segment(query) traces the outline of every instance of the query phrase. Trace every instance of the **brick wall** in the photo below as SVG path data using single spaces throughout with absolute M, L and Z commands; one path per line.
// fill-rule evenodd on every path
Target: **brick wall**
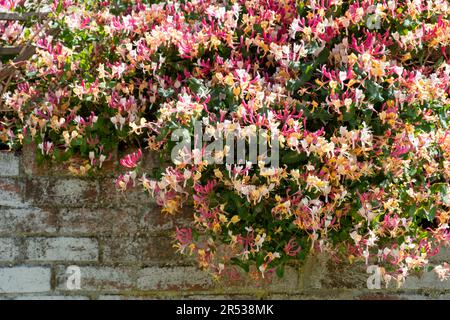
M 206 274 L 198 270 L 192 262 L 175 254 L 173 250 L 170 236 L 176 224 L 188 221 L 190 212 L 172 218 L 161 215 L 153 201 L 139 191 L 129 193 L 125 195 L 115 192 L 113 183 L 116 170 L 112 165 L 102 176 L 84 179 L 68 176 L 65 170 L 53 165 L 37 166 L 34 157 L 34 148 L 26 147 L 21 155 L 0 152 L 0 299 L 170 299 L 175 298 L 198 299 L 234 299 L 255 298 L 278 299 L 413 299 L 417 298 L 450 299 L 450 280 L 442 282 L 431 272 L 411 276 L 401 289 L 368 290 L 366 283 L 368 276 L 363 266 L 336 265 L 324 256 L 311 256 L 303 266 L 287 268 L 284 279 L 275 278 L 269 285 L 257 286 L 247 279 L 236 283 L 218 284 Z M 80 289 L 69 288 L 67 284 L 71 266 L 78 266 L 81 276 Z M 450 250 L 444 250 L 434 260 L 449 260 Z

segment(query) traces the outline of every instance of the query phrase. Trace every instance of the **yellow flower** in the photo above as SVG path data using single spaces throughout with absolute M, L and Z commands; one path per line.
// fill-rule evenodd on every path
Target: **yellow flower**
M 175 199 L 166 200 L 165 204 L 164 202 L 164 207 L 162 208 L 162 212 L 165 213 L 173 215 L 174 214 L 179 210 L 179 203 L 180 203 L 179 199 L 175 198 Z
M 215 175 L 218 179 L 222 179 L 223 177 L 223 176 L 222 172 L 218 169 L 214 169 L 214 173 Z
M 237 86 L 233 88 L 233 93 L 235 97 L 238 97 L 240 95 L 241 89 L 239 86 Z
M 224 223 L 228 222 L 228 218 L 223 214 L 219 214 L 219 221 L 223 223 Z
M 234 86 L 234 82 L 235 83 L 232 75 L 230 74 L 228 74 L 224 79 L 224 83 L 229 86 L 232 87 L 230 86 Z
M 401 62 L 405 62 L 410 59 L 411 59 L 411 55 L 409 52 L 407 53 L 401 58 Z
M 240 221 L 240 219 L 238 215 L 234 215 L 231 219 L 230 222 L 231 223 L 235 224 Z
M 220 224 L 216 222 L 216 223 L 213 224 L 213 229 L 212 227 L 213 232 L 217 233 L 221 231 L 221 226 Z
M 218 46 L 221 45 L 221 41 L 215 36 L 212 36 L 210 41 L 211 47 L 214 47 L 212 48 L 217 49 Z

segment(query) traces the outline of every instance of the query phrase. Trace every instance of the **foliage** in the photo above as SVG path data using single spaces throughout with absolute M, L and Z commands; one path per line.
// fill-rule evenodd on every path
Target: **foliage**
M 450 8 L 446 0 L 426 1 L 325 0 L 321 1 L 267 0 L 230 1 L 190 0 L 174 2 L 61 0 L 52 3 L 50 30 L 58 30 L 56 37 L 47 33 L 36 40 L 37 53 L 23 69 L 3 98 L 9 113 L 5 114 L 0 139 L 12 146 L 31 139 L 40 146 L 41 156 L 71 163 L 74 154 L 83 156 L 87 162 L 69 167 L 74 174 L 82 174 L 97 170 L 118 145 L 156 150 L 164 162 L 168 161 L 174 144 L 170 138 L 174 129 L 185 128 L 193 134 L 193 122 L 200 119 L 210 127 L 222 124 L 252 125 L 255 131 L 266 129 L 279 135 L 281 166 L 275 170 L 258 163 L 230 166 L 208 163 L 172 163 L 165 169 L 143 172 L 140 151 L 123 158 L 121 164 L 131 170 L 117 179 L 117 186 L 121 191 L 140 185 L 156 198 L 165 213 L 176 214 L 189 204 L 194 207 L 193 224 L 176 231 L 176 248 L 182 253 L 195 256 L 201 266 L 218 276 L 233 275 L 235 265 L 264 277 L 274 273 L 282 276 L 285 263 L 303 259 L 309 251 L 326 251 L 337 258 L 377 263 L 384 268 L 386 281 L 393 277 L 400 281 L 412 270 L 427 266 L 429 257 L 450 240 L 448 223 L 449 219 L 450 136 L 448 132 L 450 64 Z M 36 25 L 25 25 L 20 36 L 26 39 Z M 443 278 L 449 268 L 436 269 Z

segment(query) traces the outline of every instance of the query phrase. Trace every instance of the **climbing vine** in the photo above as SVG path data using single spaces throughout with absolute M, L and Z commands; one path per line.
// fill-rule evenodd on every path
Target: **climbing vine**
M 449 218 L 450 137 L 448 127 L 450 104 L 450 6 L 446 0 L 427 1 L 255 0 L 117 1 L 62 0 L 48 3 L 50 23 L 34 42 L 36 54 L 21 67 L 1 101 L 7 109 L 0 124 L 0 140 L 11 148 L 34 141 L 40 158 L 65 162 L 74 175 L 92 174 L 111 158 L 118 146 L 138 150 L 121 158 L 120 163 L 127 171 L 116 180 L 117 187 L 122 193 L 131 188 L 143 188 L 157 201 L 166 215 L 176 215 L 186 207 L 192 206 L 192 224 L 176 230 L 175 250 L 196 257 L 199 266 L 219 277 L 236 275 L 236 266 L 258 277 L 282 276 L 287 262 L 303 260 L 310 251 L 325 251 L 338 260 L 381 265 L 385 282 L 393 278 L 401 282 L 411 271 L 429 266 L 428 259 L 450 241 Z M 279 166 L 267 166 L 268 154 L 234 163 L 220 162 L 231 152 L 226 146 L 213 150 L 214 161 L 204 159 L 207 143 L 187 148 L 182 157 L 174 161 L 174 132 L 181 130 L 194 139 L 196 123 L 201 123 L 203 131 L 225 135 L 233 133 L 248 147 L 250 134 L 264 132 L 269 144 L 278 144 Z M 40 24 L 0 22 L 1 45 L 18 37 L 25 42 Z M 161 167 L 146 173 L 141 162 L 144 148 L 160 155 Z M 25 1 L 0 0 L 0 9 L 11 11 L 21 10 Z M 434 269 L 445 279 L 450 268 L 445 264 Z

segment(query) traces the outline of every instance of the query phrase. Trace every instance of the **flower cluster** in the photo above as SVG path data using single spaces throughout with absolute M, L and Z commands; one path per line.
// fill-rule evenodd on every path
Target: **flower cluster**
M 0 139 L 11 144 L 32 139 L 37 143 L 42 156 L 70 162 L 72 154 L 80 154 L 87 159 L 80 167 L 70 166 L 73 173 L 81 174 L 99 168 L 117 145 L 147 147 L 168 161 L 174 145 L 170 135 L 177 129 L 186 129 L 194 136 L 194 121 L 232 131 L 237 126 L 276 134 L 279 145 L 280 167 L 267 167 L 264 156 L 254 163 L 249 161 L 234 165 L 179 160 L 153 172 L 143 172 L 141 149 L 119 161 L 128 171 L 118 178 L 117 186 L 121 191 L 140 185 L 153 196 L 166 214 L 176 214 L 188 206 L 193 206 L 192 224 L 176 231 L 175 246 L 180 253 L 196 256 L 199 266 L 219 276 L 233 276 L 237 265 L 264 279 L 274 273 L 282 276 L 285 263 L 303 259 L 309 251 L 324 251 L 339 259 L 381 265 L 386 283 L 392 278 L 401 281 L 413 270 L 427 266 L 429 258 L 450 241 L 449 223 L 450 209 L 450 138 L 448 127 L 450 107 L 450 7 L 447 0 L 349 0 L 233 0 L 229 1 L 193 0 L 167 2 L 63 0 L 50 4 L 56 32 L 49 32 L 36 40 L 36 54 L 24 68 L 23 74 L 3 97 L 4 105 L 15 114 L 1 129 Z M 201 145 L 185 156 L 194 158 L 206 150 Z M 448 265 L 435 269 L 443 279 L 449 271 Z M 229 151 L 226 147 L 215 154 L 216 158 L 224 157 Z

